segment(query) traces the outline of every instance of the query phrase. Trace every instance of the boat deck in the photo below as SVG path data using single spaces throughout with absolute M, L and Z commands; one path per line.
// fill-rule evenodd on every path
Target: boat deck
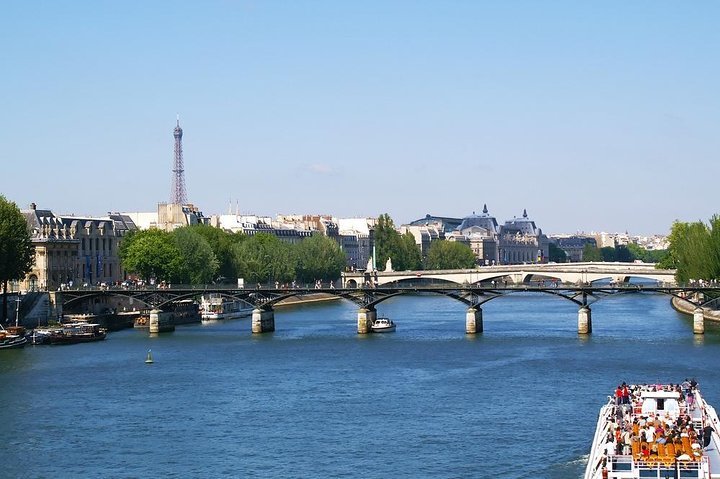
M 681 479 L 689 478 L 704 479 L 720 478 L 720 439 L 718 435 L 720 428 L 715 410 L 704 401 L 698 390 L 694 390 L 695 403 L 694 407 L 686 401 L 684 392 L 679 385 L 655 386 L 641 385 L 632 387 L 631 394 L 626 398 L 610 397 L 609 403 L 602 408 L 585 477 L 587 479 L 599 479 L 605 477 L 609 479 L 662 478 L 670 477 Z M 702 431 L 707 425 L 713 428 L 709 445 L 703 449 Z

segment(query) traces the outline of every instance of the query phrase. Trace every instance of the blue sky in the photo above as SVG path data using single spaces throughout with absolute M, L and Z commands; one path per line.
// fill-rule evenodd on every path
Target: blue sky
M 129 1 L 4 1 L 0 23 L 0 193 L 24 208 L 31 202 L 59 213 L 103 214 L 109 211 L 149 211 L 170 198 L 174 120 L 179 112 L 183 130 L 187 197 L 208 215 L 226 212 L 231 204 L 245 214 L 318 213 L 340 216 L 376 216 L 387 211 L 398 224 L 430 214 L 460 217 L 487 206 L 500 221 L 521 215 L 524 208 L 546 233 L 599 230 L 666 234 L 673 220 L 706 220 L 720 210 L 716 192 L 720 146 L 720 2 L 609 1 L 605 2 L 553 1 Z

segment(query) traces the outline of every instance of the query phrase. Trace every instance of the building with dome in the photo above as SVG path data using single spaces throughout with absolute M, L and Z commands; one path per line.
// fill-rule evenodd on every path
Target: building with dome
M 469 246 L 475 255 L 479 265 L 534 263 L 547 261 L 549 250 L 549 240 L 529 217 L 525 209 L 521 218 L 516 217 L 500 225 L 495 217 L 490 214 L 485 204 L 481 214 L 473 213 L 461 219 L 428 215 L 401 227 L 401 232 L 410 231 L 415 237 L 417 243 L 425 257 L 432 241 L 438 239 L 460 242 Z
M 549 240 L 536 225 L 534 221 L 528 218 L 527 212 L 525 209 L 521 218 L 514 218 L 505 222 L 500 229 L 500 240 L 499 255 L 501 264 L 535 263 L 546 262 L 549 255 Z
M 500 229 L 497 221 L 495 217 L 489 214 L 486 204 L 484 206 L 481 214 L 472 214 L 463 218 L 460 224 L 451 234 L 447 235 L 448 240 L 464 243 L 470 247 L 477 259 L 478 264 L 483 265 L 492 265 L 500 263 L 499 246 L 499 235 Z

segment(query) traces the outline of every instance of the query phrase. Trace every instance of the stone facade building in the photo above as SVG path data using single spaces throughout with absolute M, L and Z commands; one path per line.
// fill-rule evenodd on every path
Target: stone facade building
M 439 229 L 439 234 L 425 245 L 422 237 L 416 236 L 416 243 L 422 248 L 428 248 L 432 240 L 437 239 L 445 239 L 462 243 L 468 245 L 476 256 L 478 265 L 510 264 L 543 262 L 547 261 L 549 250 L 549 243 L 548 239 L 524 211 L 522 217 L 506 221 L 503 225 L 499 225 L 495 217 L 489 214 L 486 204 L 481 214 L 472 214 L 461 219 L 434 216 L 428 215 L 424 218 L 412 222 L 408 225 L 401 227 L 411 231 L 411 227 L 423 225 L 427 228 L 432 225 Z
M 373 264 L 374 255 L 374 230 L 376 223 L 376 219 L 372 218 L 338 218 L 337 222 L 339 235 L 338 238 L 341 247 L 345 255 L 347 268 L 351 270 L 365 270 L 370 263 L 375 270 L 378 266 Z
M 546 235 L 543 234 L 541 229 L 536 226 L 534 221 L 528 218 L 527 212 L 525 209 L 521 218 L 514 218 L 505 222 L 500 231 L 499 257 L 502 264 L 536 263 L 547 262 L 549 254 L 549 241 Z
M 40 210 L 32 203 L 30 209 L 22 211 L 31 232 L 31 239 L 35 249 L 35 264 L 22 283 L 16 286 L 21 290 L 57 290 L 64 286 L 90 284 L 113 283 L 124 279 L 124 273 L 121 269 L 118 250 L 121 239 L 127 232 L 137 228 L 129 217 L 118 214 L 110 214 L 106 217 L 98 218 L 55 215 L 51 210 Z
M 123 214 L 131 219 L 138 229 L 143 230 L 154 228 L 170 232 L 180 227 L 201 224 L 210 224 L 210 219 L 204 216 L 202 212 L 199 208 L 191 204 L 158 203 L 157 212 L 128 212 Z

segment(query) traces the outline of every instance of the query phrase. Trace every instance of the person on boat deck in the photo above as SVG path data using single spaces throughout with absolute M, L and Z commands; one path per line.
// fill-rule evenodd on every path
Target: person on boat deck
M 615 404 L 618 405 L 622 404 L 622 398 L 623 392 L 622 385 L 618 385 L 618 386 L 615 392 Z
M 658 455 L 658 444 L 654 442 L 650 444 L 650 451 L 651 455 Z
M 694 398 L 694 394 L 692 390 L 691 390 L 687 393 L 686 398 L 686 402 L 690 410 L 694 410 L 694 402 L 695 404 Z
M 628 387 L 627 384 L 623 383 L 622 386 L 622 390 L 621 394 L 622 400 L 622 404 L 630 404 L 630 392 Z
M 710 444 L 713 431 L 714 433 L 714 428 L 713 428 L 708 424 L 702 429 L 703 449 L 707 448 Z
M 686 392 L 690 390 L 690 382 L 686 377 L 685 379 L 681 385 L 681 388 L 684 393 L 688 393 Z
M 650 454 L 650 450 L 648 448 L 647 444 L 643 443 L 641 447 L 641 454 L 643 457 L 644 458 L 649 458 Z
M 633 438 L 633 434 L 630 429 L 631 428 L 626 428 L 623 433 L 622 437 L 623 445 L 623 449 L 622 453 L 625 455 L 629 455 L 631 454 Z
M 651 424 L 646 427 L 646 440 L 649 444 L 654 442 L 655 432 L 655 427 Z
M 606 455 L 610 456 L 616 453 L 616 447 L 614 441 L 614 436 L 613 438 L 612 436 L 608 438 L 608 441 L 606 445 Z

